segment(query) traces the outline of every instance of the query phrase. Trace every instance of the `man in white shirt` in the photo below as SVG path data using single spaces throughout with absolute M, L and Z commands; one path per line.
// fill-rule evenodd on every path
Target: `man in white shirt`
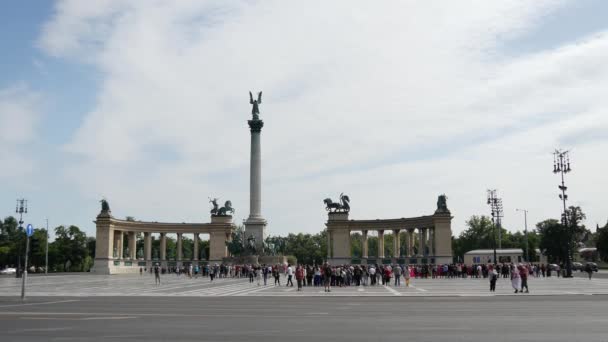
M 374 266 L 371 266 L 369 269 L 370 280 L 371 279 L 370 285 L 376 285 L 376 270 Z
M 286 286 L 290 286 L 290 283 L 292 288 L 293 286 L 293 280 L 292 282 L 293 274 L 293 269 L 290 264 L 288 264 L 287 271 L 287 273 L 286 271 L 288 277 Z

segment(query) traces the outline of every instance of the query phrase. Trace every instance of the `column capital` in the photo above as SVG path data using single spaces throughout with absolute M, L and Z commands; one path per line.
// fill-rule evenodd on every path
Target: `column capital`
M 257 132 L 257 133 L 261 132 L 262 126 L 263 128 L 264 123 L 263 121 L 258 119 L 259 120 L 248 120 L 248 125 L 249 123 L 250 130 L 252 133 Z

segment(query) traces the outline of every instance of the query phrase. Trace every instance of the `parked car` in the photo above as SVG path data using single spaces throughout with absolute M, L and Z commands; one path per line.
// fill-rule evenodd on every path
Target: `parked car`
M 555 264 L 549 264 L 549 269 L 553 271 L 556 271 L 560 269 L 559 265 Z
M 0 270 L 0 274 L 6 275 L 10 274 L 14 274 L 16 273 L 16 269 L 14 268 L 5 268 L 7 269 Z
M 598 272 L 598 267 L 596 263 L 592 262 L 587 262 L 586 265 L 589 265 L 591 267 L 592 271 L 597 272 Z
M 572 262 L 572 270 L 575 271 L 577 270 L 582 272 L 583 270 L 584 272 L 584 265 L 582 263 L 578 262 Z

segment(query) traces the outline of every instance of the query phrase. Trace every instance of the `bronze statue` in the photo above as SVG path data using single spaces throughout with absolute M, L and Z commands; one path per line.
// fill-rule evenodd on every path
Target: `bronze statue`
M 210 212 L 213 215 L 217 215 L 219 207 L 218 202 L 217 204 L 218 198 L 212 198 L 214 199 L 209 198 L 209 202 L 212 203 L 213 207 Z
M 326 210 L 330 212 L 349 212 L 350 208 L 349 204 L 350 200 L 348 196 L 341 193 L 340 196 L 340 202 L 334 202 L 329 198 L 324 199 L 323 203 L 324 202 L 326 206 Z
M 250 90 L 249 94 L 250 96 L 250 104 L 252 104 L 252 112 L 253 120 L 259 120 L 259 106 L 262 102 L 261 97 L 262 99 L 262 94 L 261 90 L 258 94 L 258 98 L 255 101 L 252 94 Z
M 226 216 L 229 214 L 227 214 L 228 212 L 232 214 L 233 213 L 235 212 L 234 208 L 233 208 L 230 200 L 226 201 L 224 206 L 218 209 L 217 214 L 217 216 Z
M 101 212 L 106 213 L 110 211 L 110 209 L 108 201 L 105 198 L 100 201 L 101 205 Z
M 443 195 L 438 196 L 437 205 L 437 209 L 435 213 L 450 213 L 450 212 L 447 206 L 447 197 L 445 194 L 441 194 Z

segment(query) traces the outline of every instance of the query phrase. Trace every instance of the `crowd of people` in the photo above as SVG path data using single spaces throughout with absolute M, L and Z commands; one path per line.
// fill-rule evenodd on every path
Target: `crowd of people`
M 266 265 L 231 265 L 217 264 L 200 266 L 194 265 L 164 268 L 157 264 L 148 271 L 156 275 L 157 283 L 160 284 L 160 274 L 174 274 L 178 276 L 185 275 L 191 278 L 208 277 L 212 281 L 217 278 L 248 278 L 250 283 L 255 283 L 259 286 L 265 286 L 272 282 L 274 286 L 281 286 L 281 277 L 285 278 L 284 285 L 293 287 L 295 279 L 298 291 L 307 286 L 314 287 L 319 287 L 323 286 L 326 292 L 330 292 L 332 287 L 367 286 L 385 285 L 390 286 L 402 286 L 402 281 L 406 287 L 410 286 L 411 279 L 429 279 L 484 278 L 489 279 L 490 291 L 494 292 L 496 288 L 496 283 L 499 278 L 509 278 L 515 293 L 529 293 L 528 277 L 551 277 L 554 273 L 558 278 L 561 274 L 560 267 L 553 267 L 543 264 L 480 264 L 468 265 L 464 264 L 422 265 L 332 265 L 326 263 L 321 265 L 295 265 L 288 264 Z M 141 268 L 140 273 L 147 272 L 146 268 Z

